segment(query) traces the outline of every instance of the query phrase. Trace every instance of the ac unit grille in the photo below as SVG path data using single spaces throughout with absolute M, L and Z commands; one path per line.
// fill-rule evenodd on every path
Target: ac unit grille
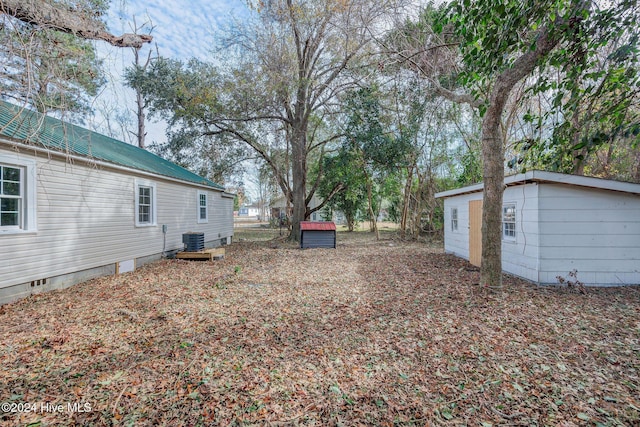
M 182 236 L 182 241 L 185 246 L 185 251 L 190 252 L 196 252 L 204 250 L 204 233 L 184 233 Z

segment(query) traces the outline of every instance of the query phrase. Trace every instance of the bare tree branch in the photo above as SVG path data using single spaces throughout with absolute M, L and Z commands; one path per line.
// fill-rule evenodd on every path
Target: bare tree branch
M 34 25 L 50 27 L 62 32 L 70 33 L 85 39 L 102 40 L 118 47 L 141 47 L 144 43 L 152 42 L 152 36 L 144 34 L 132 34 L 128 33 L 118 36 L 112 34 L 107 31 L 103 22 L 78 10 L 69 9 L 61 5 L 55 5 L 44 0 L 0 0 L 0 12 L 14 17 L 21 21 Z
M 315 207 L 310 209 L 309 212 L 310 214 L 320 210 L 333 198 L 333 196 L 343 189 L 344 187 L 342 183 L 337 183 L 329 194 L 319 205 Z

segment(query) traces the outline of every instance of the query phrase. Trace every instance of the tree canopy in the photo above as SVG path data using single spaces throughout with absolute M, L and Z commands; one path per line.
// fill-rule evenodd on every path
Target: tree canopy
M 147 73 L 133 72 L 127 76 L 130 84 L 141 89 L 150 102 L 150 112 L 161 112 L 174 122 L 179 120 L 186 128 L 215 139 L 216 143 L 240 143 L 262 158 L 272 169 L 283 194 L 293 204 L 292 237 L 297 240 L 299 223 L 320 207 L 310 209 L 308 205 L 318 186 L 322 175 L 322 163 L 313 182 L 308 182 L 309 162 L 322 162 L 324 146 L 336 138 L 337 127 L 328 125 L 336 113 L 336 104 L 341 94 L 355 85 L 359 78 L 352 68 L 359 64 L 372 40 L 370 36 L 371 23 L 389 10 L 389 2 L 375 2 L 368 0 L 315 0 L 311 1 L 277 0 L 254 5 L 258 12 L 256 19 L 235 30 L 225 42 L 221 66 L 192 62 L 185 64 L 163 60 L 152 65 Z
M 34 30 L 24 23 L 5 19 L 4 25 L 0 29 L 0 56 L 5 64 L 0 73 L 0 87 L 4 96 L 13 98 L 21 103 L 30 104 L 40 112 L 63 112 L 83 116 L 89 112 L 91 102 L 105 81 L 102 69 L 102 61 L 98 59 L 92 43 L 69 34 L 49 29 Z
M 602 62 L 604 68 L 616 75 L 621 63 L 617 58 L 630 58 L 627 54 L 636 51 L 636 29 L 629 30 L 632 22 L 637 22 L 638 7 L 636 2 L 624 0 L 603 4 L 582 0 L 521 2 L 494 0 L 479 2 L 463 0 L 449 3 L 440 8 L 426 7 L 419 22 L 408 24 L 390 41 L 397 55 L 409 68 L 417 70 L 431 83 L 437 93 L 455 102 L 464 102 L 478 109 L 482 118 L 481 140 L 482 144 L 484 195 L 482 230 L 482 283 L 488 286 L 501 286 L 501 214 L 505 159 L 505 131 L 503 119 L 517 84 L 530 80 L 544 81 L 548 71 L 553 69 L 565 77 L 561 86 L 556 86 L 558 103 L 570 108 L 564 110 L 562 122 L 572 117 L 569 113 L 576 103 L 564 102 L 578 91 L 581 83 L 592 78 L 594 60 L 605 46 L 613 46 L 623 40 L 623 45 Z M 622 115 L 611 110 L 607 117 Z M 556 122 L 553 129 L 562 129 L 560 123 Z M 571 147 L 580 148 L 579 142 Z

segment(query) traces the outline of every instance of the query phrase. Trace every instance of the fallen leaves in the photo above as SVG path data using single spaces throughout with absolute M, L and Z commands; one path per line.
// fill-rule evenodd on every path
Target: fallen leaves
M 0 413 L 2 425 L 48 424 L 65 425 L 462 425 L 631 425 L 640 423 L 640 294 L 636 288 L 588 289 L 585 296 L 557 288 L 538 288 L 507 276 L 505 290 L 495 295 L 477 286 L 479 273 L 465 262 L 426 244 L 380 241 L 364 233 L 338 235 L 338 249 L 300 250 L 285 242 L 241 242 L 228 247 L 225 260 L 211 262 L 161 261 L 120 276 L 97 279 L 63 291 L 42 294 L 2 307 L 0 314 L 0 402 L 90 403 L 91 411 L 42 412 Z

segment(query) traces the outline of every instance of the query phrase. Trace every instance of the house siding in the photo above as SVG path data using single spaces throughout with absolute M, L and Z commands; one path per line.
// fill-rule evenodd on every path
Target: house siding
M 640 284 L 640 196 L 626 193 L 565 186 L 557 184 L 546 184 L 541 186 L 540 197 L 540 222 L 541 236 L 540 283 L 558 283 L 557 276 L 568 278 L 568 273 L 574 269 L 578 271 L 578 279 L 588 285 L 617 285 Z
M 182 232 L 204 232 L 208 246 L 217 246 L 222 239 L 233 235 L 232 199 L 223 196 L 221 191 L 147 175 L 108 168 L 99 165 L 50 156 L 37 155 L 37 232 L 12 233 L 0 232 L 0 292 L 0 304 L 32 292 L 23 286 L 32 281 L 100 268 L 125 261 L 159 258 L 162 253 L 164 240 L 162 225 L 167 225 L 165 252 L 182 249 Z M 135 181 L 137 177 L 156 183 L 156 226 L 135 227 Z M 208 192 L 209 223 L 198 224 L 198 190 Z M 21 154 L 27 158 L 35 158 L 32 152 Z

